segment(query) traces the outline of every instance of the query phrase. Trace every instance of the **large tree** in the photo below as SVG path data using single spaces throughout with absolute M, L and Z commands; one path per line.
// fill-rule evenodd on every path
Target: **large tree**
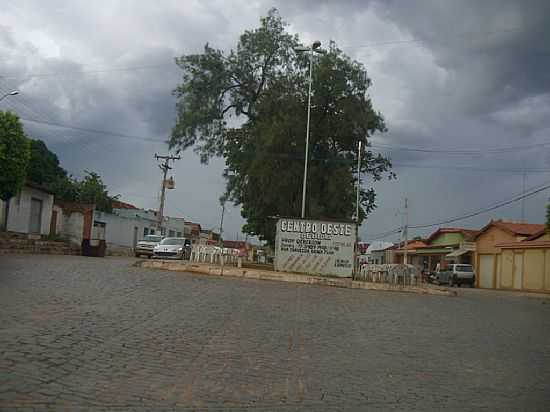
M 52 191 L 57 199 L 61 200 L 95 204 L 97 209 L 103 211 L 108 212 L 112 212 L 112 200 L 116 198 L 109 194 L 106 186 L 99 175 L 92 171 L 85 171 L 85 175 L 83 179 L 79 180 L 67 174 L 66 170 L 61 167 L 57 155 L 49 149 L 43 141 L 37 139 L 30 141 L 31 145 L 31 153 L 30 160 L 27 171 L 27 179 L 44 186 Z
M 285 23 L 275 10 L 271 10 L 257 29 L 243 32 L 235 49 L 226 54 L 207 45 L 201 54 L 185 55 L 175 60 L 183 71 L 183 81 L 175 90 L 178 116 L 170 144 L 180 150 L 194 147 L 204 163 L 214 156 L 224 156 L 226 163 L 227 197 L 242 207 L 242 214 L 247 222 L 243 229 L 273 244 L 275 223 L 269 216 L 300 216 L 307 112 L 309 55 L 294 52 L 297 47 L 303 47 L 297 36 L 287 33 Z M 384 132 L 386 128 L 381 114 L 374 111 L 367 91 L 371 83 L 362 64 L 351 60 L 331 42 L 325 55 L 314 57 L 307 200 L 306 216 L 312 218 L 351 219 L 355 210 L 355 196 L 357 145 L 359 140 L 368 146 L 368 137 L 377 132 Z M 392 178 L 389 160 L 368 150 L 362 156 L 361 172 L 372 180 L 380 180 L 386 172 Z M 360 221 L 375 207 L 375 191 L 361 189 Z
M 27 171 L 27 179 L 39 184 L 48 186 L 55 184 L 58 180 L 67 178 L 67 173 L 60 165 L 58 157 L 54 152 L 50 151 L 44 142 L 38 139 L 30 141 L 30 160 Z
M 30 155 L 30 144 L 24 133 L 22 126 L 17 115 L 10 112 L 6 112 L 0 111 L 0 199 L 7 200 L 16 195 L 24 183 Z

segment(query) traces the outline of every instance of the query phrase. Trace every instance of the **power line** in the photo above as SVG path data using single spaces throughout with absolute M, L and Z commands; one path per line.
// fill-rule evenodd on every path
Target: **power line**
M 103 130 L 87 128 L 54 122 L 48 121 L 40 121 L 40 120 L 23 117 L 20 117 L 20 119 L 27 122 L 31 122 L 41 124 L 57 127 L 71 129 L 90 133 L 106 135 L 136 140 L 159 143 L 168 143 L 165 141 L 139 136 L 131 135 Z
M 550 173 L 550 168 L 528 168 L 524 169 L 512 168 L 485 168 L 473 166 L 463 165 L 428 165 L 416 164 L 396 163 L 392 162 L 392 166 L 396 168 L 408 168 L 431 169 L 444 169 L 473 171 L 488 172 L 515 173 L 521 173 L 525 172 L 530 173 Z
M 512 153 L 517 151 L 540 147 L 550 146 L 550 142 L 542 142 L 528 145 L 514 146 L 510 146 L 493 149 L 455 149 L 445 148 L 435 149 L 411 147 L 406 147 L 395 145 L 379 143 L 371 143 L 371 147 L 386 149 L 391 149 L 391 151 L 406 151 L 428 153 L 448 154 L 465 155 L 504 153 Z
M 75 75 L 88 74 L 100 73 L 117 72 L 130 71 L 143 70 L 158 69 L 158 68 L 171 66 L 172 67 L 177 67 L 175 63 L 171 62 L 172 63 L 164 63 L 153 65 L 129 66 L 125 67 L 103 68 L 105 69 L 87 70 L 73 71 L 61 72 L 29 74 L 28 76 L 15 76 L 3 77 L 6 79 L 24 79 L 24 81 L 28 80 L 32 78 L 38 78 L 59 77 Z
M 386 41 L 376 42 L 364 44 L 350 45 L 344 45 L 339 47 L 343 49 L 358 48 L 369 48 L 373 47 L 390 45 L 401 44 L 406 44 L 422 42 L 425 40 L 417 38 L 415 39 L 401 39 Z M 450 38 L 456 38 L 472 36 L 483 36 L 488 35 L 505 33 L 518 32 L 525 31 L 525 28 L 521 28 L 513 28 L 491 31 L 472 33 L 464 33 L 453 36 Z
M 550 188 L 550 184 L 545 184 L 544 186 L 532 190 L 514 198 L 501 202 L 497 205 L 473 212 L 461 216 L 432 223 L 419 225 L 411 225 L 410 228 L 425 228 L 437 226 L 444 224 L 452 223 L 457 221 L 462 220 L 469 218 L 474 217 L 487 212 L 492 211 L 516 202 L 534 195 Z
M 463 214 L 462 215 L 430 223 L 413 225 L 409 225 L 408 228 L 412 228 L 416 229 L 427 228 L 455 222 L 477 216 L 503 207 L 516 202 L 532 196 L 550 188 L 550 182 L 547 182 L 541 186 L 533 188 L 526 192 L 524 192 L 509 199 L 494 203 L 490 206 Z M 377 234 L 369 237 L 369 241 L 381 239 L 393 234 L 399 233 L 400 227 L 386 232 Z
M 130 71 L 147 70 L 152 70 L 167 67 L 176 67 L 177 65 L 173 62 L 147 65 L 143 65 L 116 67 L 108 67 L 89 70 L 77 70 L 62 72 L 40 73 L 17 76 L 13 76 L 3 77 L 6 79 L 25 79 L 25 81 L 32 78 L 41 78 L 58 77 L 75 75 L 101 73 Z M 425 41 L 426 40 L 417 38 L 415 39 L 400 39 L 363 44 L 353 45 L 354 44 L 338 46 L 341 49 L 370 48 L 374 47 L 391 45 L 417 43 Z M 485 36 L 495 34 L 526 31 L 524 28 L 512 28 L 508 29 L 473 33 L 462 33 L 451 37 L 458 38 L 472 36 Z M 550 53 L 546 51 L 533 52 L 533 53 L 540 54 Z M 82 66 L 90 66 L 90 64 L 79 64 Z M 174 60 L 176 57 L 172 57 Z

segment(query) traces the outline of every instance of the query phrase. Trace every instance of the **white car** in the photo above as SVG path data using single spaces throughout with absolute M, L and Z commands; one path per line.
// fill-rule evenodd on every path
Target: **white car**
M 188 258 L 191 246 L 191 243 L 188 239 L 175 237 L 167 237 L 162 240 L 158 245 L 154 247 L 153 252 L 153 258 L 166 259 L 181 259 Z
M 136 245 L 134 249 L 134 253 L 136 257 L 144 255 L 148 257 L 152 257 L 154 247 L 158 245 L 161 242 L 162 238 L 160 235 L 146 235 L 143 240 L 139 241 Z

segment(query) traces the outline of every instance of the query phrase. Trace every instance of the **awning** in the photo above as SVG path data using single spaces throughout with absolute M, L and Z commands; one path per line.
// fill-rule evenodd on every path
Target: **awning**
M 460 256 L 466 253 L 469 253 L 470 251 L 462 249 L 458 249 L 446 255 L 445 258 L 456 257 Z

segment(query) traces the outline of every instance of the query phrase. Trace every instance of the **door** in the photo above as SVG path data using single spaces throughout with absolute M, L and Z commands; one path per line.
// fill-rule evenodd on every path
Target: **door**
M 41 233 L 41 225 L 42 205 L 42 201 L 39 199 L 32 198 L 31 201 L 30 219 L 29 228 L 29 233 Z
M 494 264 L 494 255 L 480 255 L 478 275 L 479 277 L 479 288 L 494 288 L 493 282 Z
M 516 289 L 522 289 L 522 285 L 523 265 L 523 254 L 514 254 L 514 259 L 513 284 L 513 288 Z
M 57 211 L 52 211 L 52 216 L 50 224 L 50 234 L 51 236 L 55 236 L 57 233 L 56 234 L 57 222 Z

